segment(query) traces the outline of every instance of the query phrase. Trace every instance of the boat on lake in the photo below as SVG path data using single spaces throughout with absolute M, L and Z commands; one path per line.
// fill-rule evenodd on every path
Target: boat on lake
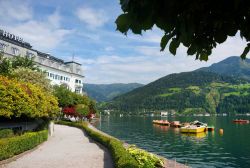
M 170 124 L 171 127 L 176 127 L 177 128 L 181 127 L 181 125 L 180 121 L 172 121 Z
M 153 120 L 153 124 L 164 125 L 169 126 L 170 124 L 170 122 L 166 120 Z
M 181 127 L 180 131 L 183 133 L 196 133 L 205 132 L 207 129 L 207 124 L 205 123 L 203 123 L 199 121 L 195 121 L 191 123 L 189 123 L 191 124 L 183 127 Z
M 207 133 L 205 132 L 200 132 L 198 133 L 182 133 L 182 135 L 190 137 L 201 138 L 202 138 L 206 137 Z
M 249 120 L 237 119 L 232 121 L 235 123 L 249 123 Z

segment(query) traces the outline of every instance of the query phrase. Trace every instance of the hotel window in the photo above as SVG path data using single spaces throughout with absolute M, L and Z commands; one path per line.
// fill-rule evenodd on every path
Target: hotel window
M 54 74 L 50 73 L 50 77 L 54 79 Z
M 75 88 L 75 93 L 80 93 L 81 89 L 79 88 Z
M 76 78 L 75 83 L 78 83 L 78 80 Z
M 60 80 L 63 80 L 63 76 L 62 77 L 61 75 Z
M 32 53 L 28 51 L 27 50 L 26 55 L 28 58 L 33 58 L 35 55 Z
M 12 50 L 12 54 L 17 56 L 18 54 L 19 56 L 19 49 L 14 47 L 12 47 L 11 50 Z
M 0 43 L 0 51 L 5 51 L 7 46 L 6 44 L 2 43 Z

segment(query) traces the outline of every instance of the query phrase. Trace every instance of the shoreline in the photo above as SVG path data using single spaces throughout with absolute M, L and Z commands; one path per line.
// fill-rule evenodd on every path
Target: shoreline
M 164 168 L 189 168 L 189 166 L 185 165 L 186 164 L 179 163 L 174 160 L 168 159 L 162 156 L 160 156 L 156 154 L 149 152 L 148 151 L 144 149 L 141 150 L 143 150 L 148 152 L 149 153 L 150 153 L 164 160 Z M 124 147 L 127 148 L 132 144 L 129 144 L 121 140 L 106 133 L 98 129 L 90 123 L 88 123 L 88 128 L 89 128 L 103 135 L 107 136 L 111 138 L 117 139 L 118 141 L 122 142 Z M 137 145 L 136 147 L 140 149 L 142 148 L 139 148 Z

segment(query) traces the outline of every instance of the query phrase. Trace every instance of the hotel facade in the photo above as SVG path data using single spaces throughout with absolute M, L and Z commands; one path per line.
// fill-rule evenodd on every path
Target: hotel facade
M 0 29 L 0 52 L 3 53 L 4 57 L 8 57 L 8 58 L 12 57 L 21 56 L 25 57 L 26 56 L 33 59 L 37 66 L 42 70 L 46 71 L 47 73 L 47 78 L 51 80 L 51 84 L 54 85 L 59 85 L 63 84 L 67 86 L 72 92 L 75 92 L 80 94 L 84 94 L 83 89 L 83 82 L 84 78 L 82 70 L 81 64 L 74 61 L 66 62 L 63 60 L 55 57 L 49 54 L 41 52 L 32 48 L 32 46 L 28 43 L 23 41 L 23 39 L 10 33 Z

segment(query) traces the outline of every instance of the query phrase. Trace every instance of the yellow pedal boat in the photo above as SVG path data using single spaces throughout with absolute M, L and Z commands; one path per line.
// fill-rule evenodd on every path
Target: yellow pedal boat
M 180 130 L 182 133 L 196 133 L 205 132 L 206 130 L 206 126 L 201 126 L 191 125 L 189 126 L 181 127 Z

